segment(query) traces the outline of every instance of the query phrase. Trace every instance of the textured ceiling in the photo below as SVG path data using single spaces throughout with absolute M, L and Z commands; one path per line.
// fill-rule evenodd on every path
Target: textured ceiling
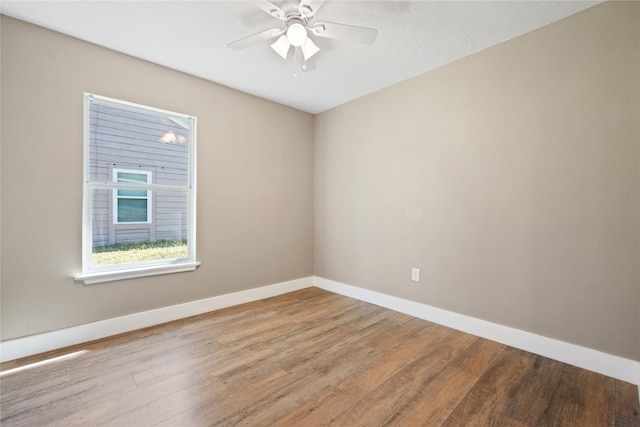
M 247 1 L 19 1 L 3 0 L 0 5 L 3 14 L 39 25 L 131 55 L 311 113 L 317 113 L 466 56 L 548 24 L 595 5 L 598 1 L 326 1 L 313 19 L 376 28 L 380 31 L 372 47 L 353 42 L 318 38 L 313 39 L 321 50 L 315 57 L 316 70 L 305 73 L 298 71 L 291 54 L 286 62 L 269 47 L 270 42 L 260 43 L 239 51 L 228 49 L 227 43 L 266 29 L 280 26 L 280 22 Z M 284 9 L 296 6 L 296 1 L 273 1 Z

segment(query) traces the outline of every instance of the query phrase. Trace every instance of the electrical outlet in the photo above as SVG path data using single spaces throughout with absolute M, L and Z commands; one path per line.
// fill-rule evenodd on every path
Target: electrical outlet
M 418 268 L 412 268 L 411 273 L 411 280 L 415 282 L 419 282 L 420 280 L 420 269 Z

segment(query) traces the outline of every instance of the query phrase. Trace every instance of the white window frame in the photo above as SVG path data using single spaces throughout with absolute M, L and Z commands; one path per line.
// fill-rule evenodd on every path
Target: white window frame
M 74 276 L 75 280 L 82 281 L 86 284 L 90 284 L 148 276 L 189 271 L 195 270 L 200 264 L 196 259 L 196 140 L 197 118 L 192 116 L 106 97 L 89 93 L 84 93 L 84 116 L 83 120 L 84 148 L 83 173 L 83 217 L 82 252 L 82 272 Z M 111 104 L 117 107 L 134 111 L 153 112 L 175 118 L 188 124 L 188 140 L 189 148 L 188 171 L 188 185 L 171 185 L 148 183 L 119 183 L 111 181 L 91 181 L 90 170 L 90 164 L 89 105 L 96 100 L 105 104 Z M 157 260 L 105 266 L 92 266 L 93 230 L 92 231 L 93 212 L 92 203 L 93 191 L 97 189 L 112 189 L 115 193 L 119 187 L 133 190 L 162 191 L 179 191 L 187 194 L 187 243 L 188 253 L 186 258 Z M 131 172 L 140 173 L 145 171 L 133 170 Z M 148 194 L 148 200 L 151 200 L 151 194 Z
M 134 197 L 130 196 L 122 196 L 118 195 L 118 189 L 114 188 L 112 191 L 113 209 L 113 224 L 117 225 L 124 224 L 151 224 L 153 220 L 152 201 L 152 195 L 150 191 L 147 191 L 146 197 L 138 196 Z M 119 199 L 146 199 L 147 203 L 147 212 L 146 221 L 126 221 L 120 222 L 118 213 L 119 205 L 118 203 Z M 152 184 L 152 172 L 144 170 L 137 170 L 117 168 L 112 168 L 112 179 L 114 183 L 118 182 L 118 173 L 127 173 L 141 175 L 146 175 L 146 184 Z

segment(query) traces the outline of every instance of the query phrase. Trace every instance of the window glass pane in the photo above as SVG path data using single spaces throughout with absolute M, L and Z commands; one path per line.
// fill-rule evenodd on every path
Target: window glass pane
M 187 240 L 187 224 L 188 212 L 187 193 L 176 191 L 154 191 L 155 211 L 154 210 L 155 235 L 157 240 Z
M 138 183 L 148 183 L 150 180 L 151 173 L 140 173 L 128 172 L 115 170 L 117 182 Z M 118 196 L 123 197 L 147 198 L 147 190 L 128 190 L 118 189 Z
M 92 246 L 103 246 L 109 244 L 110 231 L 112 227 L 112 216 L 110 207 L 112 190 L 108 189 L 94 189 L 91 194 L 92 206 Z
M 118 189 L 117 192 L 118 196 L 123 197 L 147 198 L 147 191 L 145 190 L 128 190 Z
M 146 218 L 138 217 L 134 219 L 141 222 L 115 223 L 109 215 L 109 202 L 113 189 L 92 189 L 92 203 L 93 207 L 92 224 L 93 235 L 92 256 L 92 267 L 100 267 L 109 265 L 124 264 L 139 262 L 184 259 L 188 257 L 188 206 L 187 191 L 149 191 L 149 195 L 154 201 L 154 210 L 151 223 L 144 222 Z M 141 202 L 146 203 L 146 199 L 117 199 L 124 204 L 119 207 L 127 209 L 138 203 L 138 208 L 142 211 Z
M 120 182 L 143 183 L 147 183 L 147 176 L 146 174 L 142 174 L 123 172 L 117 172 L 117 181 Z
M 154 182 L 158 184 L 187 186 L 189 173 L 189 124 L 184 118 L 178 118 L 165 114 L 122 107 L 95 99 L 89 103 L 89 180 L 96 182 L 108 182 L 114 180 L 110 172 L 112 168 L 125 169 L 141 169 L 155 172 Z M 126 177 L 135 181 L 122 180 L 121 182 L 146 182 L 146 175 L 139 175 L 135 177 Z
M 147 199 L 135 199 L 119 198 L 117 202 L 118 204 L 118 223 L 127 222 L 147 222 Z

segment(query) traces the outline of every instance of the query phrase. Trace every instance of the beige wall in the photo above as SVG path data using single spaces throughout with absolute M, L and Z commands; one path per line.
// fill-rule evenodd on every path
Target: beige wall
M 313 116 L 28 24 L 2 16 L 2 120 L 2 219 L 1 335 L 4 340 L 313 275 Z M 194 272 L 86 286 L 71 279 L 81 268 L 82 158 L 82 108 L 84 91 L 198 116 L 198 226 L 197 257 L 203 264 Z
M 316 190 L 315 227 L 315 273 L 319 276 L 397 296 L 640 361 L 640 84 L 640 3 L 608 2 L 523 36 L 316 116 L 315 142 Z M 418 285 L 410 281 L 410 267 L 421 267 L 422 279 Z

